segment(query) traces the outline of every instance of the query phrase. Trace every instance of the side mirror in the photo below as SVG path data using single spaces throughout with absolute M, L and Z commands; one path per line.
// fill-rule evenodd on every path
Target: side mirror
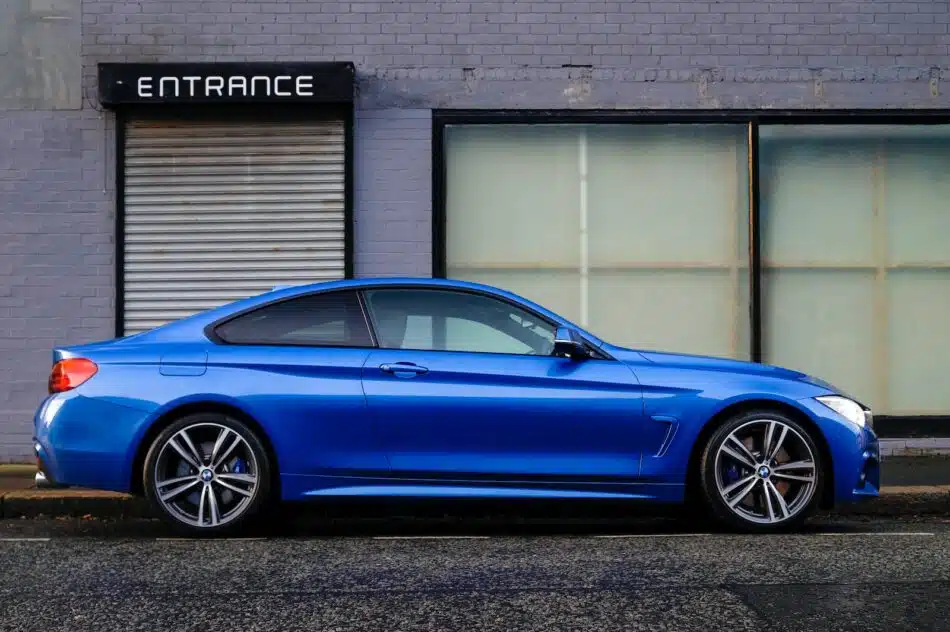
M 566 327 L 557 327 L 555 334 L 553 350 L 553 355 L 577 360 L 589 358 L 590 356 L 583 340 L 576 330 Z

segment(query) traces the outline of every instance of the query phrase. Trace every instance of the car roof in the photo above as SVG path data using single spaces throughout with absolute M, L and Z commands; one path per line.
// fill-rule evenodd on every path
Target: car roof
M 582 329 L 559 314 L 522 296 L 498 287 L 475 282 L 443 278 L 405 276 L 401 277 L 368 277 L 317 282 L 289 286 L 283 285 L 269 291 L 228 303 L 212 309 L 165 325 L 135 337 L 170 340 L 175 339 L 179 340 L 202 336 L 204 328 L 218 321 L 275 301 L 279 301 L 314 292 L 354 289 L 393 287 L 426 287 L 476 291 L 512 301 L 558 323 Z M 584 333 L 597 344 L 603 342 L 589 332 Z
M 310 291 L 328 288 L 338 288 L 389 285 L 434 285 L 452 287 L 469 287 L 486 288 L 498 290 L 497 288 L 474 282 L 444 278 L 403 276 L 405 277 L 367 277 L 316 282 L 298 285 L 282 285 L 281 288 L 292 288 L 300 290 Z
M 319 291 L 389 287 L 430 287 L 476 291 L 504 298 L 533 309 L 557 321 L 564 320 L 561 316 L 540 305 L 535 303 L 524 297 L 498 287 L 475 282 L 444 278 L 422 277 L 368 277 L 370 278 L 347 279 L 312 283 L 294 286 L 281 286 L 277 289 L 231 304 L 229 312 L 243 311 L 256 305 Z M 239 308 L 238 303 L 244 303 Z
M 488 285 L 475 282 L 444 278 L 422 277 L 410 277 L 370 277 L 317 282 L 298 285 L 281 285 L 268 292 L 260 294 L 245 300 L 250 300 L 260 298 L 267 302 L 279 298 L 287 298 L 300 294 L 305 294 L 317 291 L 326 291 L 338 289 L 361 289 L 377 287 L 441 287 L 455 289 L 469 289 L 507 297 L 520 302 L 530 302 L 525 298 L 498 287 Z

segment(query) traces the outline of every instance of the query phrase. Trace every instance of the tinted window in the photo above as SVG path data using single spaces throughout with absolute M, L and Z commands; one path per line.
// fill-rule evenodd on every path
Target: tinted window
M 220 325 L 215 331 L 226 342 L 240 344 L 318 345 L 364 347 L 372 346 L 372 341 L 356 293 L 351 290 L 310 295 L 267 306 Z
M 507 302 L 484 296 L 465 292 L 421 289 L 387 289 L 366 291 L 367 303 L 381 348 L 457 351 L 533 355 L 550 355 L 553 348 L 554 326 Z

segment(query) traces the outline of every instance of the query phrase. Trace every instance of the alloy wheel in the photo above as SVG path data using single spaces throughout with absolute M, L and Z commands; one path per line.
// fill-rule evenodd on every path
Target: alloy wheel
M 155 496 L 169 514 L 184 524 L 199 528 L 220 527 L 237 519 L 251 506 L 259 484 L 259 471 L 254 452 L 246 439 L 233 429 L 217 423 L 204 422 L 190 425 L 180 429 L 165 440 L 155 461 L 153 476 Z
M 718 447 L 714 462 L 715 480 L 719 494 L 727 507 L 741 520 L 760 524 L 774 524 L 786 522 L 802 512 L 815 496 L 818 464 L 809 442 L 792 426 L 774 419 L 756 419 L 742 424 L 728 434 Z

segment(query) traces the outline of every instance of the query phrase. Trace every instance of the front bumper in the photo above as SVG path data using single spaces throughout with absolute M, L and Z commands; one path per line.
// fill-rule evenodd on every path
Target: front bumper
M 877 435 L 870 429 L 866 429 L 864 433 L 864 448 L 857 460 L 857 479 L 851 491 L 852 500 L 860 500 L 879 496 L 881 476 L 881 458 L 879 441 Z
M 841 505 L 854 503 L 878 497 L 880 492 L 881 476 L 881 459 L 879 439 L 871 426 L 860 427 L 848 421 L 816 400 L 808 399 L 799 402 L 806 407 L 824 435 L 828 445 L 833 465 L 833 486 L 831 497 L 826 499 L 826 505 Z

